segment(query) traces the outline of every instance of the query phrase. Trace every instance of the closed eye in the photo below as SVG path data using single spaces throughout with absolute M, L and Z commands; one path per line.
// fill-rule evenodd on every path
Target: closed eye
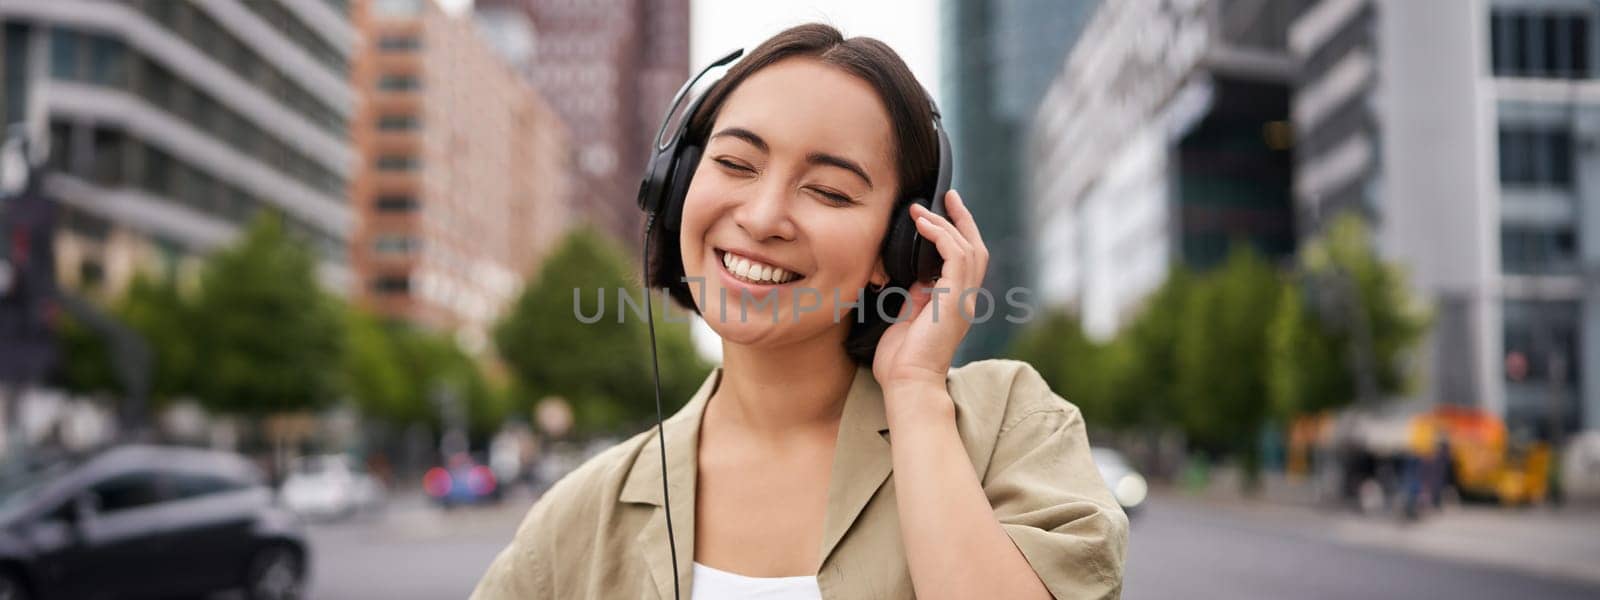
M 851 198 L 842 194 L 815 187 L 811 187 L 810 189 L 830 202 L 835 204 L 842 205 L 855 204 L 856 202 Z
M 754 169 L 745 165 L 740 164 L 726 158 L 719 157 L 712 160 L 724 168 L 736 171 L 748 173 L 753 173 Z

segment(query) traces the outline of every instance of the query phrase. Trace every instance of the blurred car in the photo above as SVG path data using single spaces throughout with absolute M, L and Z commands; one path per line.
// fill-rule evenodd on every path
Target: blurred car
M 1600 431 L 1586 431 L 1571 438 L 1562 454 L 1561 466 L 1559 475 L 1563 492 L 1567 500 L 1582 502 L 1600 501 Z
M 333 454 L 303 457 L 296 462 L 281 488 L 280 496 L 285 506 L 303 516 L 313 518 L 332 518 L 345 517 L 361 512 L 374 510 L 381 506 L 385 494 L 382 484 L 348 456 Z
M 1148 492 L 1148 484 L 1144 477 L 1134 470 L 1120 453 L 1109 448 L 1096 447 L 1091 449 L 1093 459 L 1102 477 L 1118 502 L 1127 514 L 1133 515 L 1146 499 Z
M 472 505 L 498 502 L 502 496 L 502 489 L 492 470 L 466 453 L 458 453 L 451 456 L 447 464 L 429 469 L 423 477 L 423 489 L 428 496 L 446 508 L 462 505 Z
M 259 470 L 241 456 L 213 451 L 153 446 L 121 446 L 83 457 L 61 460 L 0 485 L 0 598 L 133 598 L 201 595 L 223 590 L 241 590 L 251 599 L 301 598 L 307 573 L 307 544 L 294 515 L 276 506 Z

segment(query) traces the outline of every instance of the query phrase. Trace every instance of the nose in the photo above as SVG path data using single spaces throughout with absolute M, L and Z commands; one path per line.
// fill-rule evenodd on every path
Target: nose
M 795 236 L 796 226 L 792 219 L 790 199 L 784 184 L 777 177 L 763 184 L 755 196 L 740 204 L 733 214 L 735 223 L 755 241 L 766 241 L 770 239 L 792 241 Z

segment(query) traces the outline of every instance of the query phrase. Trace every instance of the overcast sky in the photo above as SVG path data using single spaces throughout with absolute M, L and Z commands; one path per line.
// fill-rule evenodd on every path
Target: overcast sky
M 815 21 L 827 23 L 839 28 L 847 37 L 864 35 L 882 40 L 898 52 L 923 84 L 939 99 L 939 0 L 815 0 L 807 1 L 691 0 L 691 72 L 735 48 L 752 48 L 768 37 L 792 25 Z

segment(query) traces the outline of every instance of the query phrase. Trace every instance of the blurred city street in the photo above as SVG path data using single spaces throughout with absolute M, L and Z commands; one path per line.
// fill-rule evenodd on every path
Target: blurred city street
M 431 504 L 418 491 L 408 495 L 396 494 L 382 513 L 335 522 L 315 524 L 308 528 L 312 554 L 309 598 L 314 600 L 407 599 L 466 598 L 495 555 L 510 542 L 517 526 L 534 498 L 519 486 L 497 505 L 443 510 Z
M 1468 507 L 1416 525 L 1296 507 L 1236 503 L 1165 494 L 1154 496 L 1133 521 L 1125 584 L 1125 599 L 1182 598 L 1593 598 L 1600 593 L 1600 577 L 1592 567 L 1600 558 L 1600 523 L 1595 514 L 1569 515 L 1560 547 L 1548 536 L 1552 519 L 1533 510 L 1508 517 Z M 1561 549 L 1583 552 L 1559 557 Z
M 1403 525 L 1395 521 L 1257 501 L 1247 502 L 1166 491 L 1156 494 L 1134 518 L 1123 597 L 1133 600 L 1164 598 L 1538 598 L 1542 599 L 1593 598 L 1600 593 L 1600 574 L 1584 567 L 1600 560 L 1600 517 L 1593 509 L 1556 512 L 1540 509 L 1511 513 L 1480 507 L 1460 507 L 1419 524 Z M 310 598 L 315 600 L 384 598 L 397 600 L 466 597 L 493 557 L 511 538 L 532 497 L 520 489 L 497 506 L 444 511 L 425 504 L 419 496 L 397 496 L 382 515 L 312 526 L 310 537 L 314 554 Z

